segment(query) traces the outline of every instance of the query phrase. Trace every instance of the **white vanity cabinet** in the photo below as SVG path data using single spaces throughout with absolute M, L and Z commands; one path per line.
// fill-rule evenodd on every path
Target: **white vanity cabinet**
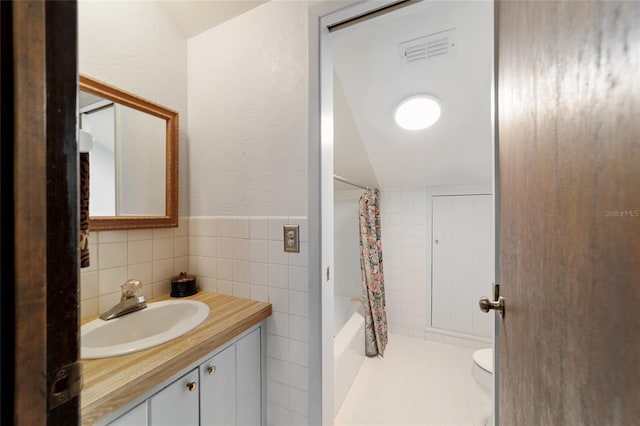
M 149 424 L 148 417 L 148 401 L 144 401 L 115 420 L 109 423 L 109 426 L 136 426 L 147 425 Z
M 199 367 L 201 382 L 201 401 L 200 412 L 202 425 L 232 425 L 236 424 L 237 405 L 236 368 L 236 349 L 237 343 L 228 347 L 208 360 Z
M 256 389 L 261 389 L 262 379 L 261 360 L 260 356 L 261 350 L 261 342 L 259 330 L 255 330 L 236 343 L 236 360 L 237 364 L 236 375 L 237 415 L 236 424 L 242 426 L 253 426 L 261 424 L 262 416 L 262 400 L 261 393 L 256 391 Z
M 251 332 L 234 344 L 226 348 L 200 366 L 201 391 L 200 396 L 200 424 L 204 426 L 223 426 L 232 425 L 251 426 L 260 425 L 262 416 L 261 371 L 261 343 L 260 328 Z
M 148 401 L 149 420 L 147 425 L 160 426 L 199 426 L 199 396 L 198 387 L 199 377 L 197 368 L 186 374 L 163 389 L 151 397 Z
M 239 425 L 246 426 L 258 426 L 265 423 L 264 367 L 264 323 L 245 333 L 223 347 L 216 350 L 195 365 L 190 367 L 179 379 L 158 386 L 150 396 L 106 425 L 110 426 L 197 426 Z

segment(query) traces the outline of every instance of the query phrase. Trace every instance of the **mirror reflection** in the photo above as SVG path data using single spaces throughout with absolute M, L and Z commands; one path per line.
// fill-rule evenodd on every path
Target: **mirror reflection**
M 90 166 L 90 229 L 95 230 L 170 227 L 177 226 L 177 191 L 178 113 L 86 76 L 80 76 L 79 105 L 80 149 L 89 150 Z
M 93 141 L 90 158 L 90 216 L 161 216 L 165 214 L 165 164 L 166 124 L 164 120 L 112 101 L 80 90 L 79 102 L 80 108 L 80 128 L 89 134 Z

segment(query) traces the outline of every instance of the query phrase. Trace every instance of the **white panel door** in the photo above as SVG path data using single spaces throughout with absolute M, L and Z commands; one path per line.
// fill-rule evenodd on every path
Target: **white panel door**
M 472 322 L 473 326 L 472 334 L 477 336 L 488 337 L 493 337 L 494 315 L 488 315 L 479 309 L 478 302 L 481 297 L 486 296 L 492 287 L 494 267 L 494 237 L 493 214 L 493 203 L 491 195 L 474 196 L 473 237 L 473 285 L 471 301 L 473 318 Z
M 477 302 L 491 282 L 493 264 L 492 223 L 492 201 L 490 195 L 433 196 L 432 269 L 432 327 L 465 334 L 492 337 L 492 324 L 490 316 L 478 314 Z
M 452 316 L 451 307 L 453 302 L 452 297 L 452 272 L 453 252 L 452 229 L 452 197 L 439 197 L 432 197 L 432 208 L 433 212 L 432 219 L 432 301 L 432 327 L 447 330 L 452 330 Z

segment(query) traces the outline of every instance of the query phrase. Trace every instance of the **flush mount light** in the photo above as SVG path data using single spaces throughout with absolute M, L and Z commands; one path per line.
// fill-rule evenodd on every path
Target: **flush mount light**
M 434 97 L 426 95 L 416 95 L 403 99 L 396 108 L 394 116 L 396 122 L 401 128 L 409 130 L 421 130 L 429 127 L 435 123 L 440 118 L 441 112 L 441 106 L 439 100 Z

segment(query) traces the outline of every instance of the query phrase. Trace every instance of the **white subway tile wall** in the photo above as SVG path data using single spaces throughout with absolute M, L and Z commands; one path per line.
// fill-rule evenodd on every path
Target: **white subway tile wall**
M 424 338 L 427 308 L 427 267 L 429 263 L 427 256 L 426 194 L 424 189 L 420 190 L 386 190 L 381 192 L 381 219 L 386 301 L 389 331 L 398 334 Z
M 86 318 L 97 315 L 109 309 L 120 300 L 121 286 L 126 280 L 134 278 L 142 282 L 142 292 L 148 299 L 170 293 L 170 278 L 188 269 L 188 218 L 180 218 L 178 228 L 91 232 L 89 238 L 90 257 L 90 267 L 81 269 L 81 317 Z
M 193 217 L 189 223 L 189 272 L 197 275 L 201 288 L 211 291 L 271 303 L 273 312 L 267 323 L 267 371 L 268 423 L 272 425 L 307 425 L 308 405 L 308 255 L 307 219 L 303 217 Z M 296 224 L 300 226 L 301 253 L 285 253 L 283 246 L 283 228 L 284 224 Z
M 284 217 L 202 217 L 180 218 L 179 228 L 150 230 L 94 232 L 90 234 L 91 267 L 81 269 L 81 316 L 85 318 L 104 312 L 120 300 L 120 284 L 133 277 L 143 281 L 143 293 L 148 299 L 170 293 L 170 278 L 184 271 L 196 275 L 199 289 L 273 304 L 273 314 L 267 323 L 267 385 L 268 425 L 308 425 L 308 234 L 306 217 Z M 295 224 L 300 226 L 300 253 L 285 253 L 283 247 L 283 224 Z
M 479 348 L 488 346 L 486 342 L 462 336 L 448 336 L 446 332 L 440 333 L 425 330 L 430 324 L 430 310 L 431 284 L 429 275 L 431 270 L 430 247 L 430 222 L 431 196 L 423 189 L 415 190 L 384 190 L 381 194 L 381 220 L 387 315 L 389 332 L 393 333 L 466 348 Z

